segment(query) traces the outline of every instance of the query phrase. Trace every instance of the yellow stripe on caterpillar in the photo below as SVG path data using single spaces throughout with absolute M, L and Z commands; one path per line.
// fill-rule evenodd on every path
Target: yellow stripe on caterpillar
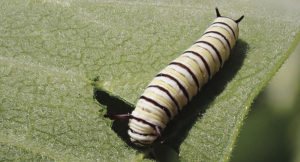
M 184 104 L 183 98 L 181 98 L 175 89 L 171 86 L 163 81 L 159 80 L 154 80 L 150 83 L 155 83 L 159 85 L 162 85 L 172 92 L 175 98 L 175 99 L 178 103 L 180 108 L 182 108 L 182 107 Z
M 186 86 L 185 88 L 187 91 L 190 97 L 189 100 L 190 100 L 192 95 L 193 97 L 197 92 L 197 88 L 191 86 L 186 78 L 181 74 L 175 70 L 173 69 L 167 68 L 165 69 L 161 72 L 170 73 L 174 75 L 186 84 L 187 88 Z
M 196 71 L 198 75 L 202 75 L 202 73 L 200 69 L 200 68 L 195 61 L 187 57 L 182 56 L 177 58 L 174 60 L 181 61 L 182 61 L 188 64 Z
M 174 105 L 170 105 L 172 104 L 168 103 L 168 101 L 159 95 L 157 95 L 157 94 L 153 92 L 148 89 L 146 89 L 144 93 L 144 94 L 149 95 L 155 98 L 156 99 L 157 99 L 162 102 L 166 105 L 168 106 L 166 107 L 170 110 L 171 109 L 173 112 L 174 113 L 177 111 L 173 111 L 174 110 L 172 109 L 177 107 Z

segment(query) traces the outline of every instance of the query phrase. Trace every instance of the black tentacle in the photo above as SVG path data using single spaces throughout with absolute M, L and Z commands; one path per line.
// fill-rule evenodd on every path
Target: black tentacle
M 244 17 L 244 15 L 243 15 L 238 19 L 234 21 L 237 23 L 239 23 Z
M 111 120 L 116 119 L 133 119 L 134 117 L 130 114 L 107 114 L 103 116 L 106 118 L 110 118 Z
M 217 7 L 215 8 L 217 16 L 218 17 L 222 17 Z

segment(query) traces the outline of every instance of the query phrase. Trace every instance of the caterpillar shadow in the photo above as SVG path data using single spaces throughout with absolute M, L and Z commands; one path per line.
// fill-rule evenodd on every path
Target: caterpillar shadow
M 223 67 L 202 89 L 192 100 L 189 104 L 184 107 L 182 112 L 176 116 L 173 120 L 170 121 L 163 132 L 163 136 L 167 139 L 164 145 L 167 145 L 179 153 L 179 148 L 181 144 L 187 136 L 189 131 L 197 120 L 201 120 L 202 116 L 205 115 L 206 110 L 208 109 L 208 105 L 213 102 L 216 96 L 223 92 L 228 82 L 232 80 L 242 66 L 247 52 L 249 49 L 248 44 L 242 40 L 238 40 L 234 48 L 233 49 L 229 59 L 226 62 Z
M 197 120 L 201 119 L 203 115 L 207 111 L 208 105 L 214 101 L 215 97 L 219 95 L 225 88 L 227 83 L 231 81 L 238 71 L 241 68 L 247 52 L 249 48 L 247 43 L 242 40 L 238 40 L 236 44 L 231 53 L 230 57 L 223 67 L 213 78 L 208 84 L 204 86 L 200 92 L 194 97 L 190 103 L 183 108 L 183 111 L 179 114 L 172 120 L 168 124 L 166 128 L 163 132 L 163 136 L 166 140 L 165 144 L 160 144 L 160 140 L 156 140 L 153 146 L 153 152 L 156 158 L 159 157 L 174 157 L 174 152 L 179 153 L 179 148 L 181 144 L 185 139 L 189 131 Z M 116 96 L 111 95 L 107 92 L 100 90 L 95 90 L 94 95 L 95 99 L 101 104 L 107 106 L 107 114 L 126 114 L 131 113 L 135 106 L 127 102 Z M 131 142 L 127 133 L 128 127 L 128 121 L 122 120 L 114 120 L 112 125 L 112 129 L 130 146 L 136 148 Z M 150 155 L 149 158 L 152 159 L 154 155 Z M 173 159 L 173 161 L 178 161 L 178 159 Z

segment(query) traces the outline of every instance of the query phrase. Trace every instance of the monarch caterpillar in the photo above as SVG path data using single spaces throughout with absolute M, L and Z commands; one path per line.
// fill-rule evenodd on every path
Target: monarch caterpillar
M 174 116 L 180 112 L 184 105 L 185 105 L 200 91 L 201 87 L 209 81 L 222 67 L 224 63 L 228 58 L 239 34 L 238 23 L 245 17 L 243 16 L 236 20 L 226 17 L 221 16 L 217 7 L 216 12 L 217 17 L 204 33 L 200 39 L 198 40 L 179 57 L 174 60 L 164 69 L 155 76 L 137 102 L 135 110 L 130 114 L 107 114 L 103 116 L 112 119 L 130 119 L 128 133 L 132 142 L 137 145 L 142 146 L 147 146 L 152 144 L 154 140 L 158 137 L 162 138 L 161 132 L 169 121 L 174 118 Z

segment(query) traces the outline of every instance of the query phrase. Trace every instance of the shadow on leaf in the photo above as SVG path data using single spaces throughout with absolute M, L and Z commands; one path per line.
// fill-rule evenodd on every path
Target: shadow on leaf
M 249 47 L 247 43 L 241 40 L 237 40 L 236 44 L 231 53 L 230 57 L 223 67 L 212 79 L 208 84 L 204 86 L 200 92 L 194 97 L 190 103 L 183 108 L 183 111 L 172 120 L 168 124 L 164 131 L 163 130 L 163 135 L 166 141 L 164 144 L 160 144 L 160 139 L 156 140 L 152 148 L 153 154 L 155 154 L 156 159 L 160 157 L 167 157 L 172 156 L 174 161 L 178 161 L 178 156 L 174 158 L 174 152 L 179 153 L 179 148 L 181 144 L 185 139 L 189 131 L 197 120 L 201 120 L 202 116 L 205 115 L 206 110 L 208 109 L 208 105 L 213 102 L 216 97 L 223 91 L 229 81 L 230 82 L 237 72 L 242 66 L 244 60 Z M 134 108 L 134 106 L 117 96 L 112 95 L 105 91 L 96 89 L 94 93 L 94 96 L 100 104 L 107 106 L 107 114 L 124 114 L 131 113 Z M 128 121 L 122 120 L 114 120 L 112 128 L 128 145 L 134 147 L 129 138 L 127 133 L 128 127 Z M 172 155 L 166 155 L 169 151 Z M 149 159 L 153 159 L 152 155 L 150 155 Z M 164 151 L 160 151 L 162 147 Z
M 107 114 L 127 114 L 132 112 L 134 108 L 134 106 L 120 98 L 120 97 L 109 94 L 109 92 L 99 89 L 95 89 L 94 92 L 94 98 L 101 104 L 106 106 L 107 108 Z M 128 121 L 126 120 L 114 120 L 112 126 L 112 128 L 118 135 L 120 137 L 128 144 L 132 146 L 131 142 L 127 133 L 128 129 Z M 102 118 L 104 114 L 101 114 L 101 116 Z
M 228 82 L 229 82 L 233 79 L 237 72 L 242 66 L 247 52 L 249 47 L 247 43 L 241 40 L 238 40 L 235 45 L 229 58 L 226 62 L 223 67 L 202 89 L 192 100 L 190 103 L 183 108 L 182 112 L 169 122 L 167 126 L 163 132 L 163 134 L 166 139 L 165 145 L 168 145 L 174 149 L 179 153 L 179 148 L 181 144 L 185 139 L 189 131 L 197 120 L 201 120 L 202 116 L 206 114 L 205 113 L 209 106 L 219 94 L 223 92 Z

